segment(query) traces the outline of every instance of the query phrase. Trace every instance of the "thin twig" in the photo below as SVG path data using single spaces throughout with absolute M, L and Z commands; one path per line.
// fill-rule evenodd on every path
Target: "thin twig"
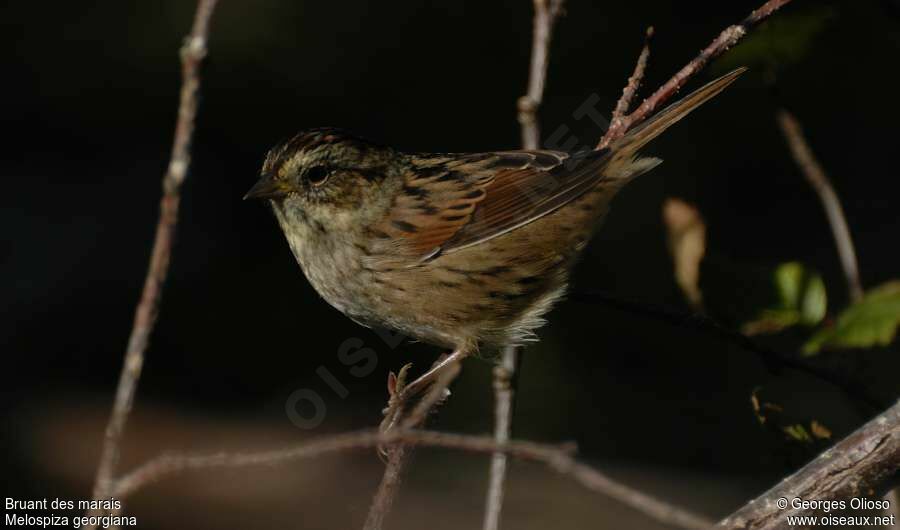
M 558 473 L 570 477 L 589 490 L 606 495 L 662 523 L 688 529 L 709 528 L 712 523 L 705 517 L 662 501 L 618 482 L 590 466 L 576 460 L 573 455 L 575 448 L 572 444 L 552 445 L 523 441 L 515 441 L 499 444 L 489 437 L 419 430 L 408 430 L 400 428 L 387 433 L 364 431 L 342 434 L 282 449 L 251 453 L 219 453 L 204 455 L 163 455 L 147 462 L 129 473 L 119 481 L 115 492 L 118 498 L 125 498 L 148 485 L 184 472 L 211 469 L 241 468 L 252 466 L 270 466 L 296 460 L 317 457 L 334 452 L 390 445 L 424 446 L 446 448 L 486 454 L 501 452 L 521 459 L 543 463 Z
M 644 76 L 649 57 L 650 50 L 649 46 L 654 32 L 653 26 L 647 28 L 645 35 L 644 45 L 636 63 L 633 73 L 623 90 L 622 95 L 618 101 L 611 117 L 609 129 L 596 148 L 603 149 L 608 145 L 609 139 L 621 137 L 620 130 L 626 126 L 625 116 L 630 107 Z
M 163 194 L 160 205 L 160 214 L 148 269 L 140 300 L 137 306 L 120 376 L 112 412 L 105 431 L 104 441 L 93 491 L 94 499 L 108 498 L 114 486 L 116 468 L 120 457 L 122 437 L 133 402 L 149 340 L 157 320 L 162 291 L 167 275 L 177 223 L 181 186 L 187 175 L 191 159 L 190 149 L 197 109 L 197 97 L 200 85 L 199 68 L 206 54 L 209 25 L 217 0 L 201 0 L 198 4 L 192 28 L 181 49 L 182 83 L 178 113 L 170 161 L 162 182 Z
M 847 283 L 851 300 L 855 302 L 862 298 L 863 292 L 859 275 L 857 257 L 847 221 L 838 196 L 821 165 L 813 153 L 805 137 L 801 126 L 796 118 L 786 110 L 782 109 L 777 112 L 777 121 L 796 163 L 819 198 L 824 208 L 831 228 Z
M 745 36 L 749 29 L 753 27 L 789 2 L 791 0 L 770 0 L 755 10 L 739 24 L 728 27 L 693 59 L 642 103 L 635 111 L 624 117 L 622 126 L 616 130 L 610 129 L 603 137 L 598 145 L 607 145 L 623 135 L 632 127 L 647 118 L 669 99 L 691 78 L 711 61 L 733 46 Z
M 399 442 L 386 448 L 387 455 L 384 473 L 374 496 L 362 530 L 380 530 L 393 505 L 401 481 L 402 473 L 409 456 L 410 448 Z M 458 375 L 461 369 L 460 363 L 456 363 L 447 367 L 440 375 L 423 398 L 399 424 L 401 430 L 412 429 L 423 425 L 432 409 L 447 397 L 447 389 L 450 384 Z
M 900 465 L 900 402 L 892 407 L 851 434 L 798 471 L 720 522 L 715 528 L 768 530 L 794 528 L 788 524 L 788 516 L 803 516 L 815 514 L 816 508 L 793 503 L 794 499 L 811 500 L 821 503 L 829 501 L 865 497 L 875 500 L 879 492 L 890 486 L 889 482 L 896 478 Z
M 519 98 L 517 105 L 518 109 L 518 120 L 521 126 L 522 144 L 525 149 L 538 149 L 540 140 L 540 130 L 537 118 L 537 112 L 542 102 L 549 60 L 549 47 L 556 21 L 562 13 L 564 0 L 533 0 L 534 6 L 534 15 L 532 49 L 528 86 L 526 94 Z

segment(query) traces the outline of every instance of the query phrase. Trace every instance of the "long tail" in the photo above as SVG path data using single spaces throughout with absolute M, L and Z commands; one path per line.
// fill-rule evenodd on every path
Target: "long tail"
M 613 160 L 629 161 L 636 155 L 637 151 L 672 125 L 680 120 L 702 104 L 718 94 L 737 79 L 747 68 L 741 67 L 707 84 L 675 103 L 667 107 L 630 131 L 622 138 L 612 143 L 611 148 Z

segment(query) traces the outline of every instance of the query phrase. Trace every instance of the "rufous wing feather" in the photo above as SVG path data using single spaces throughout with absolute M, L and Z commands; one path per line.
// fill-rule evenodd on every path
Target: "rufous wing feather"
M 562 206 L 581 194 L 603 178 L 602 168 L 608 155 L 607 151 L 586 151 L 571 155 L 554 151 L 509 151 L 471 155 L 424 155 L 416 158 L 429 161 L 430 165 L 418 167 L 411 171 L 387 218 L 380 223 L 379 230 L 400 241 L 402 247 L 423 257 L 452 252 L 490 239 L 528 223 Z

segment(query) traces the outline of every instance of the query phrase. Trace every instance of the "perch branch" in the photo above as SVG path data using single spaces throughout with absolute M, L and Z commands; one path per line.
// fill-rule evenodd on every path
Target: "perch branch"
M 770 530 L 791 528 L 788 524 L 787 516 L 801 516 L 815 514 L 814 510 L 793 507 L 790 503 L 791 499 L 814 499 L 818 501 L 850 499 L 856 497 L 877 498 L 878 490 L 884 491 L 900 469 L 900 402 L 866 424 L 825 452 L 804 467 L 720 522 L 716 528 L 727 529 L 739 529 Z M 784 497 L 790 502 L 785 509 L 778 507 L 777 500 Z
M 160 213 L 148 269 L 125 353 L 112 412 L 107 425 L 93 491 L 94 499 L 108 498 L 114 486 L 114 479 L 121 450 L 121 443 L 128 417 L 132 407 L 148 344 L 158 316 L 163 286 L 167 277 L 177 223 L 181 186 L 187 175 L 191 159 L 190 149 L 197 111 L 197 97 L 200 85 L 199 70 L 206 53 L 209 25 L 217 0 L 201 0 L 198 4 L 192 28 L 181 49 L 182 82 L 178 112 L 170 161 L 162 182 L 163 193 L 160 205 Z
M 392 506 L 400 484 L 403 469 L 408 458 L 408 448 L 402 444 L 396 444 L 386 448 L 386 461 L 384 473 L 369 510 L 364 526 L 364 530 L 380 530 Z M 424 424 L 429 412 L 446 397 L 448 385 L 458 376 L 461 366 L 457 363 L 448 367 L 431 387 L 426 395 L 400 423 L 400 427 L 405 430 L 412 429 Z
M 517 105 L 518 109 L 518 120 L 521 126 L 522 144 L 525 149 L 538 149 L 540 140 L 540 130 L 537 118 L 537 112 L 542 102 L 549 60 L 549 47 L 556 21 L 562 13 L 564 0 L 533 0 L 534 8 L 533 37 L 529 78 L 527 91 L 525 95 L 519 98 Z
M 624 135 L 630 128 L 639 123 L 649 116 L 668 100 L 691 78 L 708 64 L 712 60 L 734 45 L 743 38 L 750 29 L 789 2 L 791 0 L 769 0 L 759 8 L 755 10 L 739 24 L 729 26 L 693 59 L 649 97 L 645 99 L 637 109 L 630 114 L 622 118 L 622 125 L 615 130 L 611 127 L 599 142 L 598 146 L 605 146 Z
M 707 518 L 657 499 L 618 482 L 601 472 L 575 459 L 573 455 L 575 448 L 572 444 L 550 445 L 524 441 L 515 441 L 499 444 L 489 437 L 399 428 L 390 432 L 362 431 L 328 437 L 287 448 L 255 453 L 218 453 L 206 455 L 163 455 L 143 464 L 119 480 L 115 493 L 120 498 L 125 498 L 148 485 L 184 472 L 211 469 L 238 468 L 253 466 L 270 466 L 297 460 L 316 457 L 340 451 L 363 449 L 395 444 L 436 447 L 486 454 L 501 452 L 521 459 L 542 463 L 555 471 L 576 481 L 588 490 L 605 495 L 634 509 L 663 524 L 688 529 L 707 529 L 713 524 Z
M 777 112 L 777 121 L 795 162 L 821 201 L 825 211 L 833 234 L 848 287 L 850 297 L 853 302 L 860 300 L 863 295 L 858 269 L 857 257 L 847 221 L 839 199 L 825 172 L 813 153 L 803 133 L 802 127 L 792 114 L 782 109 Z

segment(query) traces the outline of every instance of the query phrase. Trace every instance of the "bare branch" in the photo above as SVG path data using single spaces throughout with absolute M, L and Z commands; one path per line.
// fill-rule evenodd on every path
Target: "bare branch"
M 133 326 L 127 345 L 112 412 L 105 431 L 104 441 L 93 491 L 94 499 L 108 498 L 114 487 L 114 478 L 120 455 L 122 437 L 133 402 L 150 336 L 157 320 L 162 291 L 167 275 L 177 223 L 181 186 L 187 175 L 191 159 L 190 149 L 197 109 L 197 97 L 200 85 L 199 68 L 206 54 L 209 25 L 217 0 L 201 0 L 198 4 L 192 28 L 181 49 L 182 83 L 178 113 L 170 161 L 162 182 L 163 194 L 160 205 L 160 214 L 148 269 L 140 300 L 136 308 Z
M 688 529 L 709 528 L 712 524 L 708 519 L 635 490 L 618 482 L 590 466 L 579 462 L 573 456 L 574 444 L 550 445 L 519 441 L 498 444 L 491 437 L 406 429 L 401 428 L 387 433 L 372 431 L 361 431 L 328 437 L 288 448 L 256 453 L 220 453 L 205 455 L 163 455 L 142 465 L 121 479 L 115 491 L 116 497 L 125 498 L 148 485 L 184 472 L 211 469 L 238 468 L 264 465 L 269 466 L 341 451 L 363 449 L 387 445 L 429 446 L 487 454 L 501 452 L 521 459 L 543 463 L 558 473 L 570 477 L 589 490 L 606 495 L 635 509 L 662 523 Z
M 518 100 L 518 120 L 521 126 L 522 136 L 522 144 L 525 149 L 539 149 L 540 135 L 540 129 L 537 117 L 538 110 L 542 102 L 549 60 L 549 48 L 555 24 L 563 9 L 564 0 L 533 0 L 534 10 L 533 36 L 529 80 L 526 94 Z
M 747 31 L 789 2 L 791 0 L 770 0 L 755 10 L 739 24 L 728 27 L 693 59 L 642 103 L 636 110 L 622 119 L 622 125 L 614 131 L 611 127 L 600 141 L 598 146 L 605 146 L 624 135 L 630 128 L 639 123 L 655 112 L 660 106 L 668 100 L 691 78 L 708 64 L 712 60 L 733 46 L 745 36 Z
M 634 71 L 623 90 L 622 95 L 618 101 L 612 115 L 609 128 L 596 148 L 601 149 L 606 148 L 611 138 L 619 138 L 622 135 L 620 130 L 626 126 L 625 116 L 630 107 L 643 78 L 648 61 L 650 52 L 649 45 L 654 32 L 652 25 L 646 31 L 644 45 L 636 63 Z
M 792 528 L 788 523 L 787 516 L 801 516 L 813 514 L 815 510 L 794 507 L 789 501 L 796 498 L 822 501 L 848 499 L 856 497 L 877 498 L 877 491 L 886 489 L 891 478 L 895 478 L 900 467 L 900 402 L 892 407 L 820 455 L 806 466 L 720 522 L 715 528 L 768 530 Z M 778 507 L 778 500 L 783 498 L 789 500 L 785 508 Z
M 777 112 L 777 121 L 789 147 L 794 160 L 818 196 L 824 208 L 833 234 L 848 287 L 851 300 L 858 301 L 863 297 L 863 291 L 859 277 L 857 257 L 847 221 L 839 199 L 825 172 L 813 153 L 803 133 L 802 127 L 792 114 L 782 109 Z

